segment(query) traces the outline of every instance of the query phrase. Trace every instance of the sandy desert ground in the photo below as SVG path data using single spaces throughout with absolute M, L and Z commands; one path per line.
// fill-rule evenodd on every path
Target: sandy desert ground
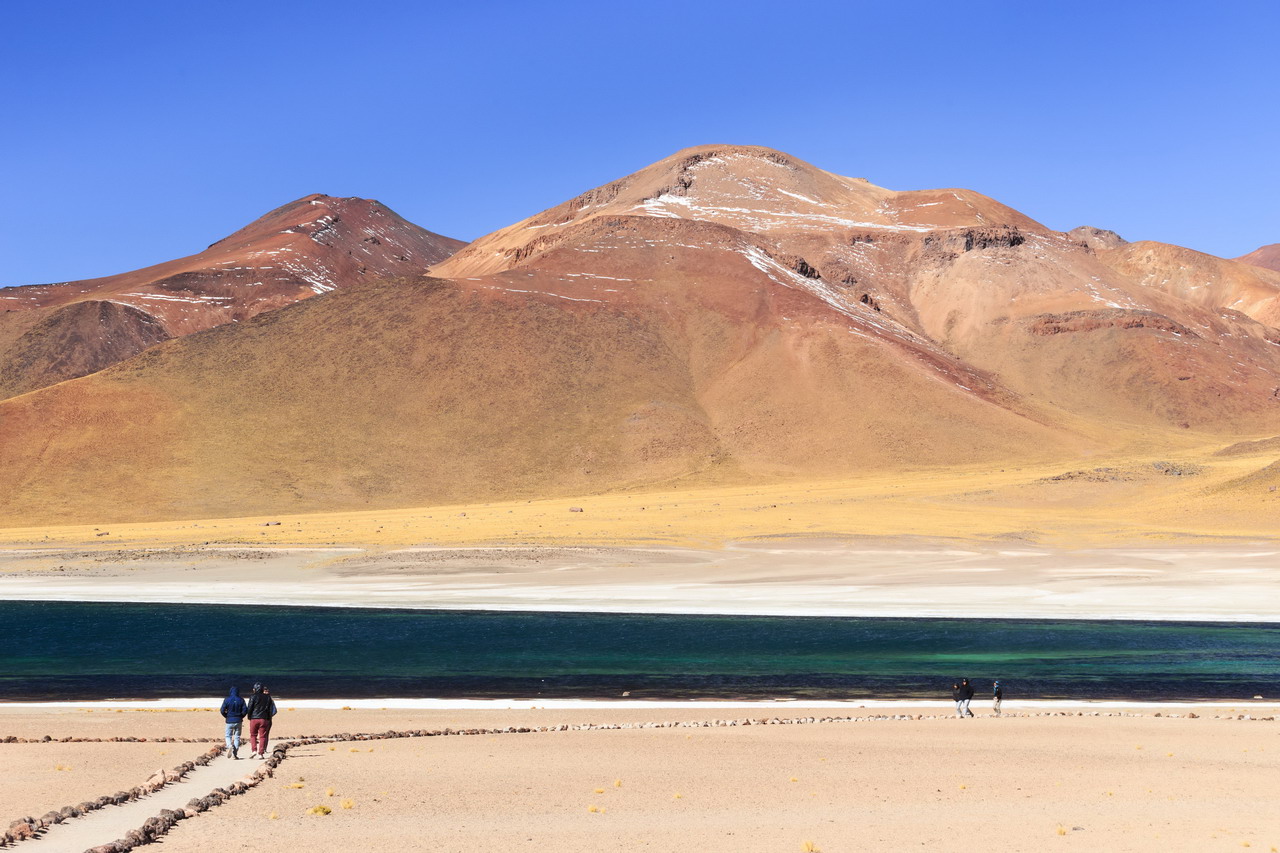
M 1273 808 L 1279 735 L 1274 705 L 1204 706 L 1195 720 L 1182 708 L 1100 707 L 1102 713 L 1140 712 L 1143 716 L 1022 716 L 949 720 L 944 708 L 850 709 L 850 715 L 908 712 L 937 718 L 721 728 L 676 728 L 505 734 L 316 744 L 294 749 L 272 779 L 223 806 L 181 823 L 163 841 L 167 851 L 306 849 L 487 851 L 531 850 L 890 851 L 964 844 L 994 851 L 1051 850 L 1163 851 L 1270 850 L 1280 843 L 1280 819 Z M 0 795 L 10 819 L 120 787 L 203 751 L 202 744 L 50 744 L 0 744 L 5 768 Z M 617 710 L 586 708 L 524 711 L 297 710 L 281 712 L 279 736 L 418 728 L 654 721 L 834 713 L 792 710 Z M 2 734 L 207 736 L 219 733 L 213 711 L 114 711 L 0 709 Z M 308 814 L 310 806 L 330 805 L 330 815 Z

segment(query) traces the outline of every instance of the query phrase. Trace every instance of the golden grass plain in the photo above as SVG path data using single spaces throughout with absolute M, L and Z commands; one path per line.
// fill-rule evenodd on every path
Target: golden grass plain
M 0 546 L 171 546 L 212 544 L 405 546 L 414 544 L 467 545 L 523 543 L 581 545 L 660 545 L 714 548 L 729 542 L 775 537 L 915 537 L 977 541 L 1019 541 L 1064 547 L 1266 539 L 1280 533 L 1280 474 L 1266 450 L 1223 455 L 1221 442 L 1172 453 L 1091 458 L 1089 462 L 957 467 L 847 478 L 657 491 L 631 491 L 537 500 L 498 501 L 362 511 L 267 515 L 158 522 L 0 528 Z

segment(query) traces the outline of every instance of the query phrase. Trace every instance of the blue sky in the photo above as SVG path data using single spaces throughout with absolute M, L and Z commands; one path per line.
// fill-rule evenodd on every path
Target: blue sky
M 0 12 L 0 285 L 48 282 L 111 274 L 195 252 L 279 204 L 312 192 L 377 198 L 425 228 L 469 240 L 691 145 L 715 142 L 768 145 L 833 171 L 899 190 L 959 185 L 984 192 L 1058 229 L 1085 223 L 1115 229 L 1128 239 L 1159 239 L 1230 257 L 1280 239 L 1280 63 L 1275 59 L 1280 3 L 884 2 L 419 3 L 49 2 L 6 4 Z

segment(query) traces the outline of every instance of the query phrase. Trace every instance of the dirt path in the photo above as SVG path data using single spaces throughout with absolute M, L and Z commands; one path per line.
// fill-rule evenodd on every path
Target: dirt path
M 235 760 L 219 757 L 207 765 L 193 769 L 183 781 L 171 784 L 150 795 L 123 805 L 106 806 L 81 817 L 52 826 L 40 837 L 21 844 L 21 848 L 36 853 L 83 853 L 86 849 L 122 838 L 130 829 L 136 829 L 163 809 L 181 809 L 193 798 L 203 796 L 218 787 L 225 787 L 253 773 L 263 763 L 256 760 Z

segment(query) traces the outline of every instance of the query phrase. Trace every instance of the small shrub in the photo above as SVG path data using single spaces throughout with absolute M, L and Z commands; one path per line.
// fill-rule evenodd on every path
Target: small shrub
M 350 799 L 343 799 L 340 804 L 342 809 L 352 809 L 355 804 L 354 800 Z
M 290 789 L 300 789 L 305 788 L 305 784 L 298 782 L 290 783 L 284 786 L 285 788 Z
M 806 840 L 807 841 L 802 842 L 801 848 L 804 853 L 821 853 L 820 849 L 816 846 L 815 842 Z
M 323 805 L 317 805 L 308 809 L 307 813 L 317 815 L 328 815 L 332 813 L 332 809 Z
M 268 816 L 268 820 L 278 820 L 279 816 L 276 811 L 272 811 Z
M 1065 826 L 1059 824 L 1056 828 L 1056 834 L 1060 836 L 1065 836 L 1067 833 Z
M 333 797 L 336 791 L 331 787 L 325 789 L 326 797 Z

